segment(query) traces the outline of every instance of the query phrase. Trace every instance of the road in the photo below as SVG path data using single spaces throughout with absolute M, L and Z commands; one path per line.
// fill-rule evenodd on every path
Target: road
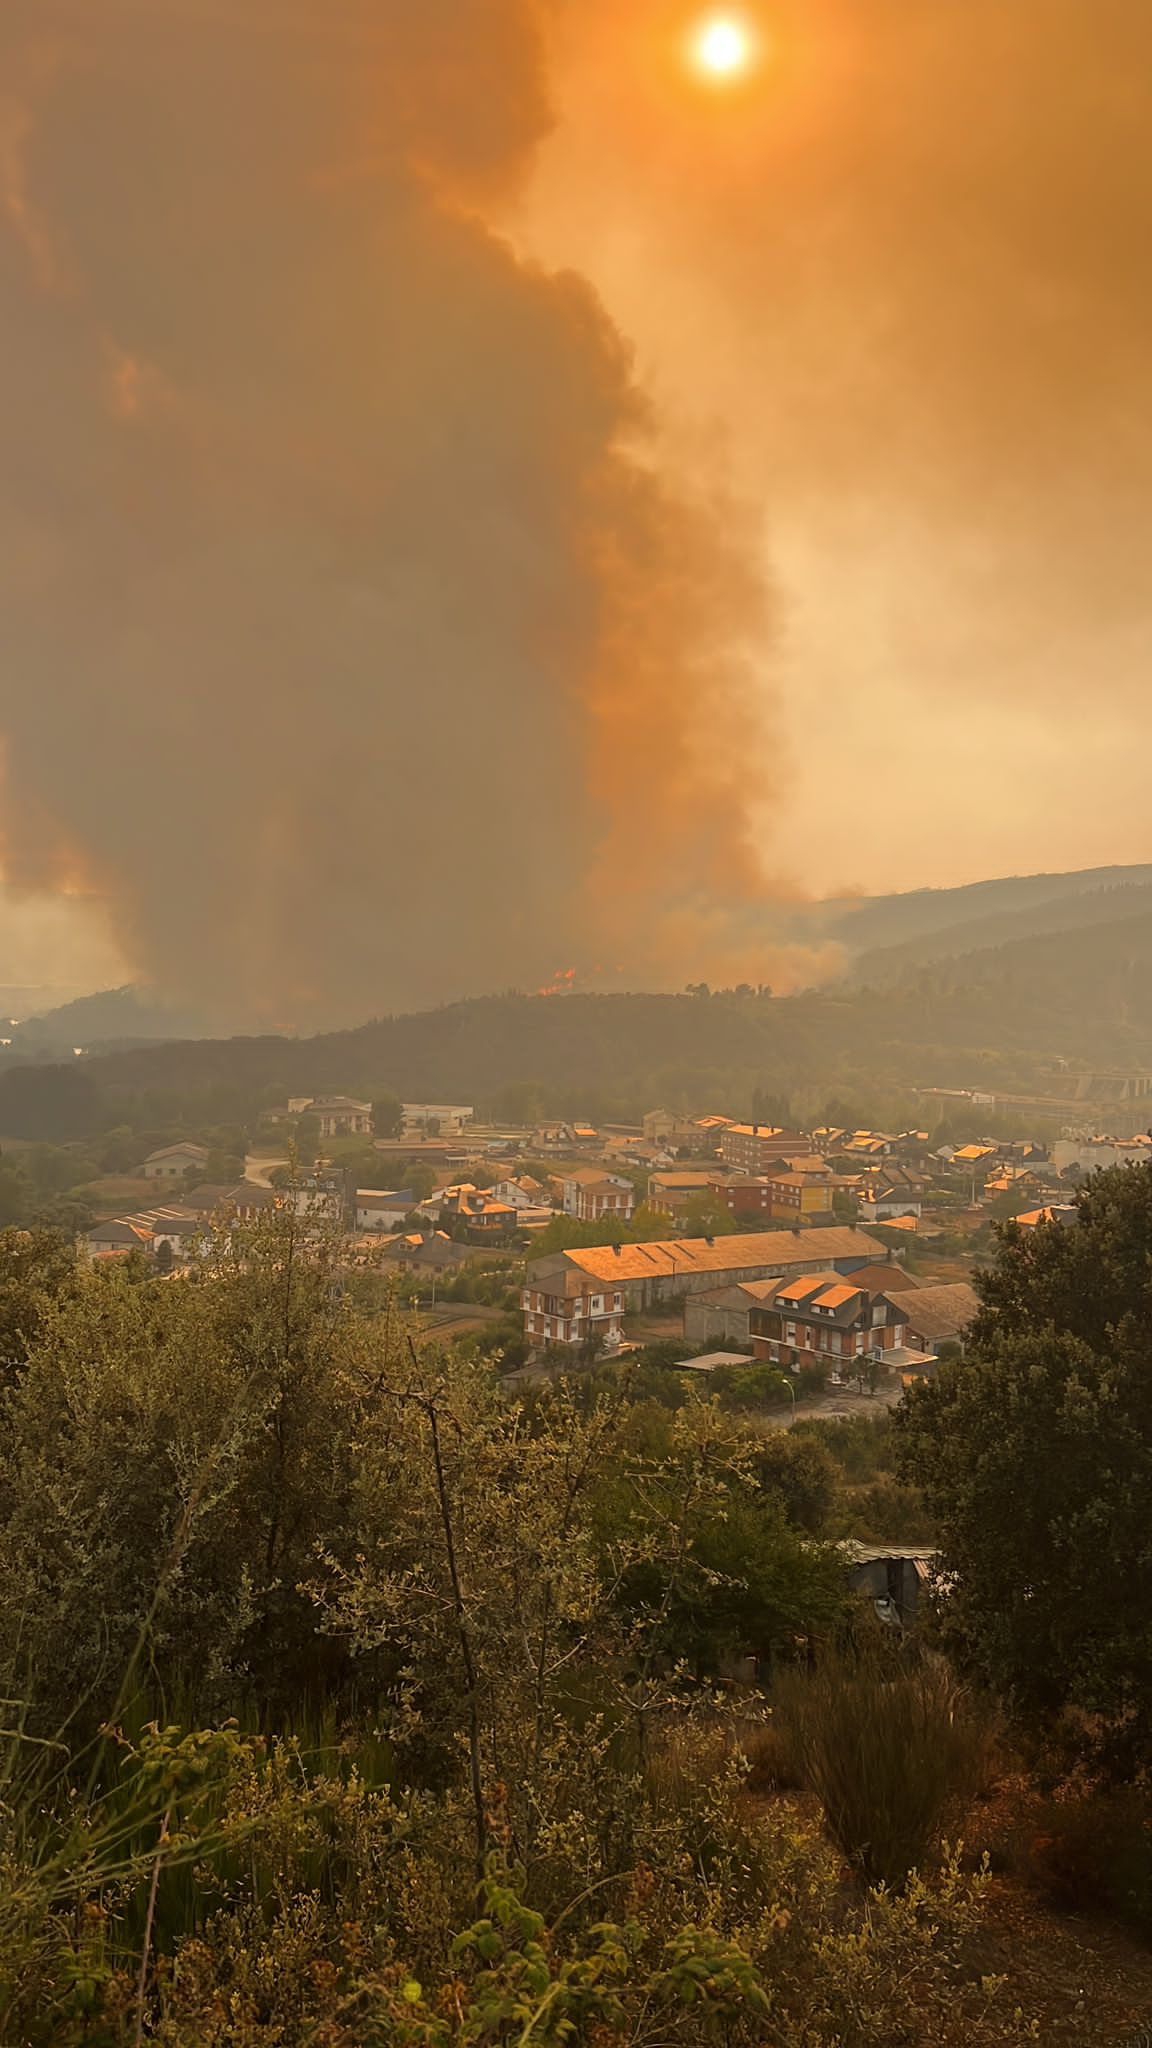
M 792 1428 L 794 1423 L 810 1420 L 856 1419 L 862 1416 L 876 1416 L 898 1404 L 903 1390 L 899 1385 L 879 1388 L 875 1394 L 859 1394 L 855 1389 L 846 1386 L 830 1390 L 823 1395 L 796 1403 L 794 1412 L 791 1406 L 756 1412 L 747 1418 L 765 1434 Z
M 248 1154 L 245 1163 L 244 1179 L 256 1186 L 267 1187 L 272 1185 L 270 1177 L 273 1170 L 279 1167 L 286 1167 L 289 1163 L 288 1158 L 280 1154 Z

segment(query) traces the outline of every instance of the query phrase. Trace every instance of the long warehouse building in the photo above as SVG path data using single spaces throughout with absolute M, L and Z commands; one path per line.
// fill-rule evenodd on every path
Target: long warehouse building
M 609 1351 L 620 1346 L 624 1314 L 700 1292 L 767 1278 L 788 1278 L 815 1271 L 848 1274 L 889 1257 L 884 1245 L 857 1229 L 846 1226 L 607 1246 L 558 1252 L 529 1261 L 523 1298 L 526 1336 L 533 1345 L 562 1344 L 583 1345 L 595 1334 Z

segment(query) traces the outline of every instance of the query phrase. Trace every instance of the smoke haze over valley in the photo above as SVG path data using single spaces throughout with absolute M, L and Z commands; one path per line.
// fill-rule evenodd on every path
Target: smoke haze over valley
M 1149 730 L 1146 505 L 1152 478 L 1149 295 L 1142 265 L 1152 140 L 1152 21 L 1137 0 L 1022 0 L 765 7 L 765 64 L 726 100 L 684 74 L 684 9 L 665 0 L 574 8 L 533 0 L 339 0 L 321 16 L 300 1 L 11 0 L 0 23 L 0 286 L 8 370 L 0 397 L 0 715 L 6 981 L 74 992 L 133 978 L 226 1024 L 308 1028 L 504 986 L 676 987 L 695 976 L 792 988 L 833 979 L 848 963 L 808 897 L 1146 857 L 1150 830 L 1130 777 Z

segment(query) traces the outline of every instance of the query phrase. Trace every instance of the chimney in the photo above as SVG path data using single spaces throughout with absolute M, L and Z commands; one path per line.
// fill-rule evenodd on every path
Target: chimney
M 617 1257 L 621 1257 L 621 1244 L 617 1241 L 613 1246 L 614 1255 Z

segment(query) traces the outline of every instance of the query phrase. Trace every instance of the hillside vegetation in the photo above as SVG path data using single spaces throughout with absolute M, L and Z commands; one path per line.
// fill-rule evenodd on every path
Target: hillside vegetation
M 1149 2008 L 1149 1772 L 1152 1767 L 1146 1358 L 1152 1170 L 1119 1168 L 1083 1193 L 1075 1229 L 1003 1234 L 968 1359 L 948 1363 L 884 1425 L 764 1433 L 649 1356 L 525 1389 L 475 1348 L 426 1339 L 390 1289 L 351 1286 L 340 1236 L 283 1209 L 211 1241 L 193 1278 L 165 1280 L 136 1259 L 94 1268 L 49 1234 L 0 1233 L 0 1769 L 0 2041 L 30 2048 L 948 2048 L 1135 2039 Z M 835 1537 L 871 1526 L 850 1475 L 880 1474 L 893 1451 L 906 1498 L 932 1510 L 949 1592 L 891 1604 L 859 1588 Z
M 859 961 L 850 984 L 779 999 L 748 990 L 711 993 L 486 997 L 305 1039 L 270 1036 L 154 1043 L 55 1064 L 23 1057 L 18 1044 L 0 1071 L 0 1137 L 69 1140 L 123 1124 L 144 1128 L 248 1121 L 289 1095 L 351 1090 L 371 1099 L 388 1090 L 405 1099 L 467 1101 L 500 1118 L 585 1114 L 604 1120 L 633 1119 L 656 1104 L 808 1118 L 912 1114 L 916 1087 L 974 1088 L 1011 1093 L 1067 1095 L 1077 1072 L 1152 1070 L 1152 883 L 1094 887 L 1082 875 L 945 893 L 948 912 L 960 897 L 994 907 L 983 917 L 958 918 Z M 127 1015 L 121 991 L 114 1014 Z

